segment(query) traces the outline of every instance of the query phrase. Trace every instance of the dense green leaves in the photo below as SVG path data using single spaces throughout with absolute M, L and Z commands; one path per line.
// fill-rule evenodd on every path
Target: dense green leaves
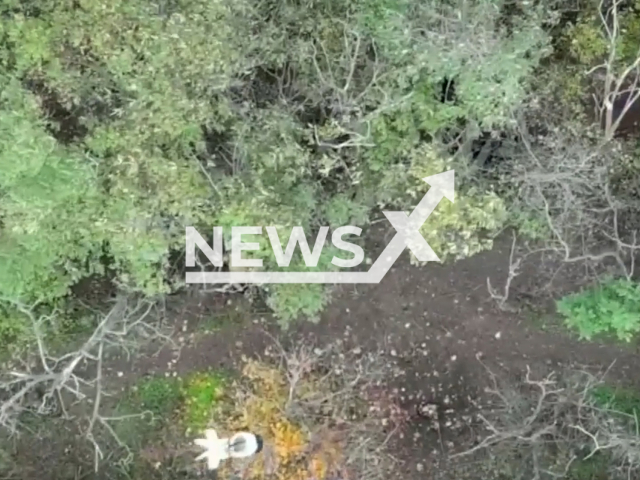
M 322 225 L 366 224 L 373 208 L 381 207 L 409 208 L 427 189 L 420 176 L 459 166 L 468 159 L 451 160 L 439 141 L 443 133 L 473 132 L 463 122 L 486 128 L 508 125 L 512 110 L 524 96 L 527 77 L 548 51 L 548 36 L 542 29 L 543 13 L 533 8 L 513 19 L 510 32 L 504 28 L 503 2 L 491 0 L 445 4 L 387 0 L 278 2 L 187 0 L 155 3 L 138 0 L 108 1 L 40 1 L 37 15 L 23 2 L 4 2 L 0 24 L 3 93 L 0 108 L 0 187 L 2 191 L 0 245 L 0 296 L 27 303 L 54 300 L 65 295 L 72 284 L 89 275 L 112 269 L 121 285 L 153 295 L 176 289 L 181 280 L 172 276 L 168 260 L 171 251 L 183 249 L 184 226 L 276 225 L 285 244 L 292 226 L 301 225 L 309 234 Z M 504 207 L 495 195 L 461 186 L 455 206 L 444 206 L 425 232 L 441 257 L 463 257 L 490 246 L 490 236 L 504 224 Z M 313 316 L 327 301 L 321 287 L 292 286 L 270 289 L 268 302 L 283 319 L 293 319 L 299 312 Z M 440 92 L 444 77 L 456 78 L 456 102 L 440 102 Z M 265 268 L 277 268 L 264 235 Z
M 565 321 L 568 326 L 577 330 L 582 338 L 589 340 L 598 335 L 605 334 L 615 335 L 619 340 L 630 341 L 634 335 L 640 332 L 640 285 L 635 282 L 622 279 L 608 282 L 598 287 L 565 297 L 558 304 L 558 311 L 565 317 Z

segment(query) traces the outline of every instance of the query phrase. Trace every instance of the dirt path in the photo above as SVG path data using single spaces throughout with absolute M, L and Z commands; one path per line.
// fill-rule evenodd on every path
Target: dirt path
M 640 359 L 636 348 L 577 341 L 561 328 L 545 332 L 532 314 L 508 314 L 496 309 L 487 292 L 486 279 L 488 275 L 498 284 L 504 277 L 505 260 L 509 250 L 498 248 L 450 266 L 435 265 L 418 268 L 410 266 L 406 254 L 377 286 L 344 286 L 335 290 L 333 301 L 318 324 L 298 323 L 288 332 L 279 332 L 263 313 L 241 313 L 213 334 L 200 337 L 183 348 L 177 361 L 174 352 L 164 351 L 157 357 L 139 358 L 132 369 L 140 373 L 159 373 L 169 370 L 181 373 L 203 368 L 231 365 L 243 355 L 259 355 L 273 342 L 264 329 L 280 337 L 283 342 L 314 342 L 318 347 L 341 339 L 348 348 L 378 351 L 403 367 L 404 376 L 389 381 L 402 391 L 406 408 L 413 409 L 419 398 L 449 405 L 458 419 L 472 414 L 488 380 L 485 366 L 501 376 L 521 378 L 527 367 L 540 373 L 576 365 L 603 371 L 615 362 L 609 378 L 640 386 L 640 372 L 633 368 Z M 432 462 L 431 453 L 460 447 L 462 443 L 473 441 L 474 431 L 458 427 L 444 428 L 437 433 L 416 422 L 410 438 L 403 439 L 401 456 L 407 469 L 415 471 L 418 463 Z M 186 326 L 185 336 L 201 327 L 202 323 L 225 314 L 238 300 L 215 295 L 197 295 L 189 299 L 180 298 L 168 306 L 179 323 Z M 526 278 L 513 288 L 515 292 L 529 282 Z

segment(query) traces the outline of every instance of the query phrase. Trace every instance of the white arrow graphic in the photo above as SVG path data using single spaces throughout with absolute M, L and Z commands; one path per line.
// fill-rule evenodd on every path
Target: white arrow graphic
M 383 212 L 395 228 L 397 233 L 367 273 L 376 281 L 371 283 L 379 283 L 401 254 L 405 247 L 409 248 L 419 260 L 424 262 L 441 260 L 418 231 L 439 203 L 444 196 L 454 203 L 454 171 L 450 170 L 439 174 L 423 178 L 431 187 L 427 193 L 409 216 L 404 212 Z
M 274 284 L 279 283 L 322 284 L 361 283 L 366 284 L 379 283 L 407 246 L 420 262 L 441 261 L 418 231 L 444 197 L 454 203 L 454 170 L 423 178 L 431 187 L 410 215 L 401 211 L 383 211 L 397 232 L 380 256 L 367 272 L 257 272 L 253 271 L 243 272 L 186 272 L 186 283 L 213 284 Z

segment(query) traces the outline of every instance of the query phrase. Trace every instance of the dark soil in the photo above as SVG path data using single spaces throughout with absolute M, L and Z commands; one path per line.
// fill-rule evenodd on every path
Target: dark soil
M 389 380 L 391 388 L 399 388 L 406 409 L 413 414 L 420 401 L 432 402 L 451 412 L 442 419 L 440 431 L 430 428 L 430 423 L 416 418 L 413 428 L 397 446 L 407 469 L 415 471 L 417 463 L 433 464 L 432 451 L 437 454 L 466 447 L 476 439 L 476 433 L 470 428 L 455 427 L 458 419 L 471 417 L 483 400 L 483 392 L 490 379 L 487 368 L 501 377 L 517 381 L 522 378 L 528 366 L 540 375 L 574 366 L 602 372 L 615 363 L 608 373 L 610 380 L 640 387 L 640 372 L 633 368 L 640 358 L 636 347 L 613 344 L 580 342 L 548 313 L 550 305 L 521 305 L 519 313 L 506 313 L 497 309 L 487 290 L 487 276 L 491 278 L 493 285 L 500 286 L 506 276 L 510 242 L 507 238 L 492 250 L 452 265 L 410 266 L 406 252 L 379 285 L 344 285 L 335 289 L 332 303 L 317 324 L 305 322 L 293 325 L 289 332 L 282 332 L 270 322 L 267 310 L 257 311 L 240 297 L 192 293 L 192 298 L 178 298 L 169 306 L 179 325 L 187 325 L 186 337 L 208 322 L 219 326 L 211 335 L 193 337 L 194 341 L 180 351 L 179 358 L 170 368 L 179 374 L 203 368 L 230 367 L 243 356 L 261 355 L 274 342 L 266 332 L 278 337 L 283 344 L 310 342 L 320 347 L 340 340 L 345 348 L 379 352 L 404 368 L 404 376 Z M 139 358 L 133 368 L 140 373 L 161 373 L 177 357 L 167 349 L 156 358 Z M 535 282 L 525 274 L 514 282 L 511 294 L 517 298 L 528 299 L 527 291 L 535 288 Z M 556 277 L 556 295 L 573 288 Z M 229 309 L 238 309 L 230 318 Z
M 501 377 L 518 381 L 529 367 L 539 375 L 573 366 L 601 371 L 611 367 L 609 379 L 633 386 L 640 386 L 640 372 L 634 368 L 640 358 L 635 345 L 580 342 L 548 315 L 548 305 L 521 305 L 518 313 L 506 313 L 497 309 L 487 290 L 487 276 L 496 287 L 504 281 L 511 242 L 507 238 L 490 251 L 451 265 L 410 266 L 406 252 L 379 285 L 344 285 L 335 289 L 332 302 L 317 325 L 300 321 L 285 333 L 275 327 L 267 311 L 249 304 L 243 297 L 193 291 L 167 299 L 167 314 L 178 326 L 176 337 L 184 346 L 178 351 L 165 348 L 156 355 L 140 356 L 131 364 L 113 364 L 113 378 L 124 388 L 144 374 L 175 372 L 179 374 L 206 368 L 231 367 L 243 356 L 262 356 L 273 340 L 270 335 L 278 337 L 283 345 L 305 341 L 320 347 L 341 340 L 345 348 L 378 351 L 403 368 L 404 375 L 389 380 L 389 388 L 398 388 L 404 405 L 414 419 L 410 429 L 396 443 L 397 455 L 407 473 L 412 471 L 417 478 L 434 478 L 429 471 L 444 454 L 469 447 L 478 437 L 467 421 L 480 408 L 489 378 L 487 368 Z M 431 423 L 413 414 L 421 401 L 437 403 L 445 414 L 438 429 L 431 428 Z M 515 299 L 530 299 L 529 292 L 539 297 L 536 287 L 538 279 L 525 273 L 515 281 L 511 292 Z M 556 278 L 558 291 L 570 290 L 576 283 L 565 284 Z M 203 334 L 205 327 L 215 327 L 212 333 Z M 122 371 L 131 372 L 121 377 L 115 374 Z

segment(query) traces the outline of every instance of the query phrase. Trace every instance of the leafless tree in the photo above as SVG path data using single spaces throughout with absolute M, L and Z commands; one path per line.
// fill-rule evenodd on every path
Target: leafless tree
M 517 243 L 517 235 L 514 230 L 513 234 L 513 238 L 510 251 L 508 276 L 505 283 L 502 293 L 498 293 L 492 286 L 490 278 L 487 278 L 487 288 L 491 297 L 497 304 L 498 308 L 506 311 L 513 310 L 512 306 L 507 305 L 510 293 L 511 285 L 513 281 L 520 273 L 520 269 L 523 258 L 515 258 Z
M 465 457 L 487 449 L 517 452 L 522 471 L 528 468 L 532 474 L 523 478 L 543 479 L 564 478 L 575 461 L 587 460 L 600 452 L 608 454 L 611 460 L 609 478 L 633 478 L 640 470 L 640 437 L 638 433 L 638 420 L 635 415 L 610 409 L 607 405 L 600 405 L 595 401 L 593 393 L 595 388 L 603 384 L 604 375 L 595 376 L 585 371 L 567 372 L 560 376 L 553 373 L 536 380 L 528 366 L 523 388 L 515 388 L 501 383 L 493 372 L 489 371 L 493 386 L 486 391 L 496 400 L 489 411 L 478 416 L 487 432 L 475 447 L 452 456 L 452 458 Z
M 132 415 L 115 417 L 103 414 L 103 403 L 108 395 L 108 384 L 105 374 L 104 362 L 108 353 L 123 352 L 128 356 L 147 342 L 156 338 L 172 343 L 155 303 L 147 300 L 134 300 L 123 295 L 115 299 L 113 307 L 106 314 L 101 316 L 90 336 L 78 347 L 66 353 L 54 353 L 54 349 L 48 346 L 48 339 L 44 332 L 53 315 L 38 316 L 34 308 L 19 304 L 15 306 L 30 319 L 37 351 L 31 358 L 13 361 L 19 365 L 0 373 L 0 426 L 14 436 L 22 431 L 21 416 L 27 412 L 44 415 L 57 411 L 66 418 L 80 420 L 82 434 L 93 447 L 96 471 L 105 454 L 96 431 L 99 426 L 111 435 L 118 445 L 128 451 L 127 447 L 120 439 L 112 427 L 114 422 L 130 419 Z M 90 415 L 76 418 L 75 413 L 79 410 L 74 407 L 80 403 L 91 405 Z
M 566 118 L 556 119 L 547 102 L 535 100 L 530 102 L 514 116 L 518 125 L 519 141 L 517 146 L 510 145 L 511 158 L 504 176 L 510 187 L 519 190 L 516 208 L 527 213 L 538 222 L 546 240 L 535 248 L 545 259 L 556 263 L 562 268 L 571 265 L 584 267 L 587 278 L 598 278 L 601 274 L 621 276 L 629 280 L 634 276 L 637 252 L 640 248 L 637 236 L 637 225 L 634 219 L 640 211 L 640 204 L 635 196 L 618 187 L 618 177 L 623 166 L 632 162 L 633 154 L 629 146 L 617 136 L 639 107 L 640 49 L 634 59 L 623 58 L 620 49 L 621 30 L 619 14 L 620 0 L 604 1 L 600 5 L 600 16 L 603 32 L 608 41 L 608 52 L 602 63 L 587 73 L 595 75 L 597 113 L 600 124 L 589 127 Z M 509 287 L 513 278 L 512 273 L 521 266 L 522 258 L 510 256 Z M 490 289 L 490 294 L 504 306 L 503 298 Z
M 630 198 L 618 195 L 612 182 L 612 171 L 625 153 L 622 145 L 615 143 L 599 146 L 575 129 L 560 130 L 556 129 L 553 136 L 541 138 L 534 144 L 524 133 L 521 140 L 527 152 L 515 163 L 514 178 L 519 185 L 522 197 L 549 230 L 551 239 L 546 248 L 551 252 L 558 253 L 563 263 L 589 262 L 590 266 L 599 265 L 607 259 L 614 261 L 622 275 L 629 279 L 633 276 L 635 269 L 635 253 L 638 247 L 635 229 L 623 228 L 622 223 L 626 215 L 638 209 L 637 203 Z
M 640 90 L 638 83 L 640 79 L 640 47 L 633 59 L 623 59 L 620 51 L 621 29 L 619 11 L 622 0 L 601 0 L 598 9 L 602 26 L 607 40 L 608 54 L 602 63 L 589 70 L 588 74 L 597 73 L 603 84 L 600 95 L 595 95 L 597 113 L 604 130 L 603 141 L 607 142 L 613 139 L 621 126 L 629 120 L 628 116 L 632 114 L 636 117 L 640 116 L 639 108 Z

